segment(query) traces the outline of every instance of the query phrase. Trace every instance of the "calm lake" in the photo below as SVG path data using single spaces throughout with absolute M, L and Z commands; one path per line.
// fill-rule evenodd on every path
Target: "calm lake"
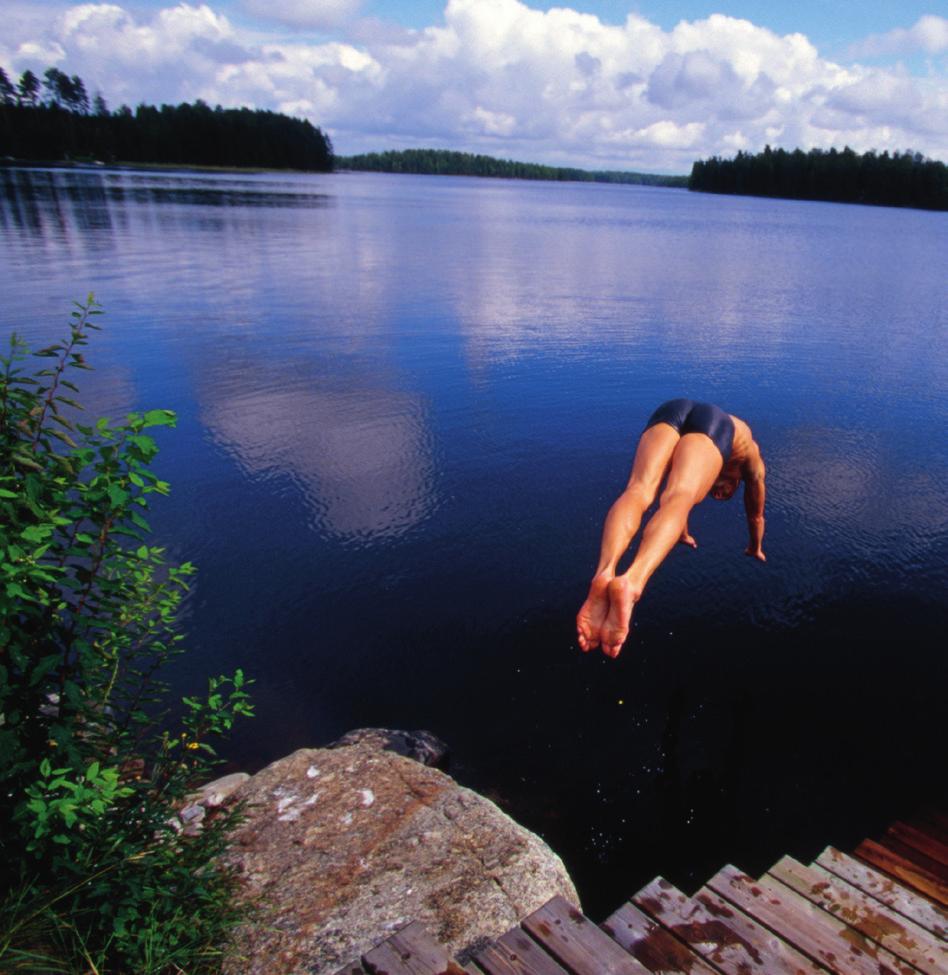
M 845 847 L 923 802 L 944 800 L 948 597 L 948 216 L 930 212 L 692 194 L 676 189 L 365 174 L 261 175 L 3 169 L 0 220 L 3 340 L 15 328 L 35 347 L 63 336 L 71 301 L 93 291 L 108 312 L 89 350 L 83 401 L 98 415 L 165 406 L 179 413 L 178 430 L 160 432 L 159 473 L 173 483 L 172 497 L 156 502 L 151 525 L 173 559 L 192 559 L 201 570 L 184 619 L 192 652 L 172 676 L 180 692 L 194 691 L 205 675 L 242 667 L 254 677 L 258 717 L 241 730 L 228 752 L 250 771 L 300 746 L 319 746 L 360 725 L 431 729 L 452 747 L 452 772 L 543 836 L 563 857 L 596 921 L 659 871 L 689 891 L 727 861 L 757 872 L 787 851 L 809 861 L 828 841 Z M 655 577 L 635 616 L 632 638 L 617 661 L 578 652 L 572 624 L 596 562 L 602 518 L 627 477 L 638 433 L 656 404 L 678 395 L 712 401 L 749 421 L 768 464 L 767 565 L 748 560 L 742 503 L 704 503 L 689 524 L 700 548 L 675 551 Z

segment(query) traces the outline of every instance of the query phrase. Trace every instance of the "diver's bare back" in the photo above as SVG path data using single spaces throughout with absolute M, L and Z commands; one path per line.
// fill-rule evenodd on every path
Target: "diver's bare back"
M 747 423 L 733 414 L 728 414 L 734 423 L 734 438 L 730 457 L 722 469 L 722 476 L 731 476 L 743 479 L 745 473 L 750 473 L 750 467 L 756 462 L 761 460 L 760 450 L 753 438 L 752 431 Z

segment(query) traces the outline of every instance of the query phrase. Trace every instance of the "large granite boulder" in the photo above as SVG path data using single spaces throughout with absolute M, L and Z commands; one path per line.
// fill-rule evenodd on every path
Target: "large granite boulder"
M 557 893 L 578 905 L 577 893 L 559 858 L 539 838 L 514 822 L 490 801 L 461 786 L 444 773 L 379 747 L 379 742 L 364 738 L 358 743 L 332 749 L 302 749 L 258 772 L 235 793 L 247 806 L 248 819 L 236 835 L 229 855 L 242 874 L 247 893 L 260 901 L 260 916 L 241 932 L 226 970 L 231 975 L 312 975 L 331 973 L 415 919 L 452 953 L 459 953 L 488 937 L 500 935 Z

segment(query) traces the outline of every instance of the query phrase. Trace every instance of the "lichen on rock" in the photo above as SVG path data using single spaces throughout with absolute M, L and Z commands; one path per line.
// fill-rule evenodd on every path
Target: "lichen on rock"
M 242 930 L 227 968 L 229 975 L 297 975 L 333 972 L 413 920 L 418 920 L 453 954 L 487 938 L 496 937 L 558 893 L 578 905 L 577 893 L 560 859 L 539 838 L 513 821 L 489 800 L 461 786 L 444 773 L 380 747 L 380 740 L 363 737 L 358 743 L 326 749 L 302 749 L 260 771 L 234 795 L 245 804 L 247 818 L 234 837 L 229 858 L 242 874 L 246 893 L 261 905 L 256 920 Z

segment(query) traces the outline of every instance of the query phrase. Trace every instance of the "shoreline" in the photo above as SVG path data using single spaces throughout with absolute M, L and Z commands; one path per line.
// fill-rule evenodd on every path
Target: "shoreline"
M 339 171 L 333 170 L 307 170 L 284 168 L 224 166 L 190 163 L 160 163 L 154 162 L 144 163 L 121 161 L 117 162 L 61 160 L 54 161 L 13 159 L 7 158 L 0 162 L 0 169 L 71 169 L 89 171 L 126 171 L 143 170 L 251 174 L 275 173 L 280 174 L 305 174 L 331 175 Z

